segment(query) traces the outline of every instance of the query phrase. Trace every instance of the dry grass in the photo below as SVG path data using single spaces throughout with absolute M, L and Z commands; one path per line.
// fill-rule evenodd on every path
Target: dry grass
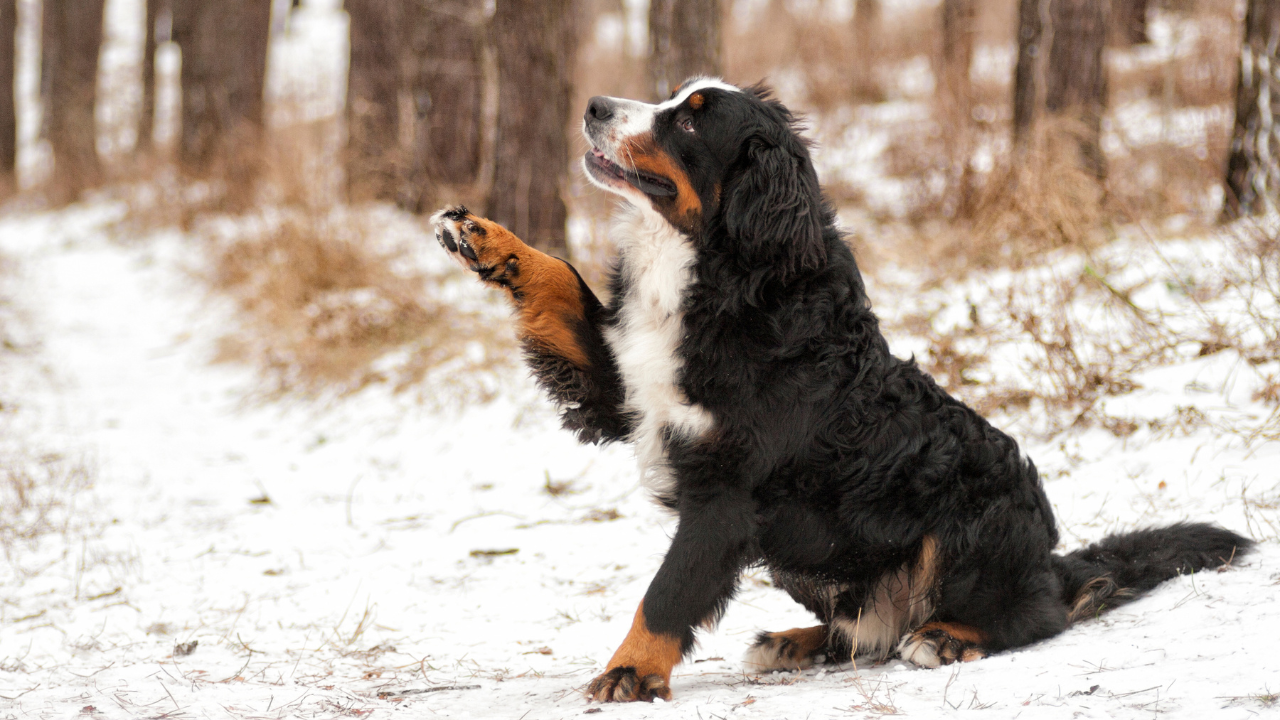
M 378 218 L 354 213 L 318 214 L 291 210 L 273 218 L 262 217 L 238 234 L 209 241 L 210 268 L 207 279 L 212 289 L 232 297 L 238 311 L 238 330 L 223 338 L 220 359 L 248 362 L 258 368 L 268 383 L 267 395 L 347 395 L 373 385 L 387 385 L 399 392 L 423 381 L 432 370 L 449 364 L 458 374 L 502 364 L 511 347 L 500 333 L 490 331 L 480 314 L 463 312 L 436 300 L 441 281 L 415 269 L 405 251 L 379 242 Z
M 899 260 L 921 268 L 924 273 L 938 281 L 996 267 L 1021 267 L 1038 262 L 1049 251 L 1061 248 L 1089 249 L 1099 244 L 1104 217 L 1104 191 L 1093 176 L 1081 168 L 1072 134 L 1076 127 L 1069 121 L 1041 122 L 1025 156 L 1018 158 L 1007 152 L 997 158 L 996 168 L 976 179 L 968 218 L 946 217 L 945 153 L 940 137 L 927 135 L 910 143 L 904 133 L 887 150 L 888 169 L 891 175 L 913 179 L 912 212 L 907 218 L 912 230 L 896 252 Z
M 74 499 L 78 493 L 92 486 L 92 475 L 87 465 L 55 453 L 31 456 L 24 452 L 13 452 L 0 456 L 0 545 L 7 559 L 17 567 L 22 548 L 47 534 L 68 535 L 75 518 Z
M 1122 438 L 1144 428 L 1159 436 L 1182 435 L 1207 427 L 1241 436 L 1246 442 L 1280 439 L 1280 246 L 1275 230 L 1243 224 L 1202 244 L 1191 255 L 1170 256 L 1154 238 L 1138 238 L 1121 247 L 1059 249 L 1049 261 L 1015 272 L 984 275 L 982 282 L 942 278 L 945 289 L 931 296 L 939 301 L 889 323 L 896 331 L 922 339 L 928 348 L 919 360 L 940 384 L 984 414 L 1013 413 L 1032 423 L 1032 431 L 1047 437 L 1070 428 L 1101 427 Z M 1232 383 L 1244 382 L 1263 409 L 1179 407 L 1168 416 L 1143 419 L 1115 415 L 1104 401 L 1141 388 L 1140 374 L 1163 364 L 1225 353 L 1236 362 Z M 957 293 L 968 293 L 965 307 L 953 307 Z

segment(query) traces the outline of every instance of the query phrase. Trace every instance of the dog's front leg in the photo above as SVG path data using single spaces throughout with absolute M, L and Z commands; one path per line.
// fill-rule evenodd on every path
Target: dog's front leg
M 501 225 L 469 213 L 465 207 L 455 206 L 437 212 L 431 219 L 439 242 L 452 257 L 486 283 L 504 289 L 516 311 L 517 333 L 526 359 L 539 383 L 560 406 L 562 424 L 585 442 L 618 440 L 629 432 L 629 419 L 622 407 L 624 392 L 617 365 L 602 336 L 607 311 L 570 264 L 530 247 Z
M 695 628 L 714 626 L 734 592 L 754 531 L 754 514 L 749 494 L 739 489 L 721 488 L 710 491 L 682 493 L 678 503 L 679 525 L 671 546 L 635 615 L 631 630 L 608 664 L 606 672 L 591 682 L 587 691 L 590 698 L 601 702 L 651 701 L 656 697 L 670 699 L 670 672 L 693 646 Z

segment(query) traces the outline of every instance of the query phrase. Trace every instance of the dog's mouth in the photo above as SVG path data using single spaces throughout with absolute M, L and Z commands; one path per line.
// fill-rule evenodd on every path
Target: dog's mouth
M 676 185 L 666 178 L 634 170 L 626 169 L 610 160 L 597 148 L 593 148 L 585 157 L 586 165 L 590 171 L 602 180 L 615 180 L 628 184 L 651 196 L 668 197 L 678 194 Z

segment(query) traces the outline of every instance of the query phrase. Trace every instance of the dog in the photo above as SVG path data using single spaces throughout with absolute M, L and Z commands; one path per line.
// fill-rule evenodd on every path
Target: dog
M 693 78 L 660 104 L 596 96 L 587 105 L 582 128 L 592 148 L 582 160 L 589 181 L 627 201 L 615 237 L 619 252 L 606 306 L 569 263 L 532 249 L 505 228 L 455 205 L 432 216 L 438 241 L 463 267 L 509 295 L 523 352 L 537 380 L 557 405 L 563 425 L 584 442 L 633 442 L 646 486 L 678 517 L 678 529 L 619 649 L 586 691 L 591 700 L 621 702 L 671 697 L 670 672 L 693 647 L 696 628 L 715 626 L 747 565 L 767 566 L 775 584 L 819 618 L 819 626 L 760 634 L 745 660 L 750 671 L 806 668 L 818 659 L 899 657 L 926 668 L 979 658 L 1059 634 L 1073 622 L 1130 600 L 1178 574 L 1221 565 L 1251 548 L 1251 541 L 1217 526 L 1187 523 L 1117 535 L 1066 555 L 1052 554 L 1060 536 L 1037 470 L 1014 440 L 944 391 L 912 361 L 890 355 L 853 254 L 840 234 L 794 117 L 764 86 L 742 88 L 712 78 Z

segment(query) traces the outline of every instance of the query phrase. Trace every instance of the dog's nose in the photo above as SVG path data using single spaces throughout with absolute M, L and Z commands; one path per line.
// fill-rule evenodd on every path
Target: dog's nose
M 588 101 L 587 108 L 584 118 L 585 122 L 589 123 L 606 121 L 614 116 L 615 102 L 610 98 L 603 96 L 595 96 Z

